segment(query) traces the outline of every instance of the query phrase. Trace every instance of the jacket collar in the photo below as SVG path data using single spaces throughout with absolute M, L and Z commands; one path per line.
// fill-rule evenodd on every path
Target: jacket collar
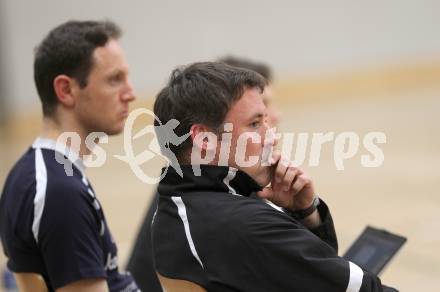
M 200 165 L 201 170 L 200 175 L 195 175 L 191 165 L 183 165 L 181 168 L 183 176 L 182 178 L 172 167 L 162 169 L 162 172 L 167 171 L 161 182 L 159 183 L 158 190 L 161 195 L 173 196 L 177 193 L 194 192 L 200 191 L 223 192 L 235 195 L 249 196 L 251 193 L 259 191 L 262 189 L 249 175 L 235 168 L 224 166 Z
M 58 143 L 54 140 L 46 138 L 38 137 L 34 142 L 32 145 L 32 148 L 48 149 L 56 151 L 64 155 L 70 162 L 74 164 L 77 169 L 84 175 L 86 168 L 82 160 L 79 155 L 79 153 L 65 145 L 60 143 Z

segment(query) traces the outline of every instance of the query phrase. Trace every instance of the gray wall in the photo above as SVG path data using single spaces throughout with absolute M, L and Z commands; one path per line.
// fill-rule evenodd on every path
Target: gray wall
M 212 1 L 201 0 L 169 1 L 67 0 L 40 0 L 36 1 L 16 0 L 1 0 L 4 17 L 1 31 L 7 34 L 1 38 L 5 49 L 7 79 L 6 83 L 12 110 L 24 113 L 38 103 L 32 79 L 32 52 L 34 47 L 52 27 L 69 19 L 110 18 L 120 24 L 126 33 L 122 41 L 131 64 L 132 80 L 137 90 L 154 92 L 165 82 L 171 69 L 177 65 L 199 60 L 207 60 L 230 53 L 268 61 L 279 74 L 310 75 L 388 63 L 397 63 L 440 55 L 440 38 L 437 31 L 440 26 L 440 1 L 436 0 L 368 0 L 262 1 L 236 1 L 232 0 Z
M 6 68 L 5 63 L 6 51 L 4 47 L 5 42 L 1 41 L 0 44 L 0 123 L 3 123 L 7 119 L 7 115 L 9 111 L 9 108 L 7 104 L 7 100 L 6 95 L 7 97 L 6 76 Z M 0 40 L 3 40 L 5 36 L 5 30 L 4 13 L 3 2 L 0 2 Z

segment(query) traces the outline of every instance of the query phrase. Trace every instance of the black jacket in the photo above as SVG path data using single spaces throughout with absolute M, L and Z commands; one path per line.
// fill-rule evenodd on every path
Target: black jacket
M 277 210 L 262 200 L 249 195 L 261 189 L 252 178 L 245 173 L 232 168 L 204 165 L 200 176 L 194 176 L 191 166 L 183 166 L 183 179 L 171 167 L 157 189 L 160 195 L 158 209 L 153 222 L 153 249 L 157 272 L 167 277 L 187 280 L 197 283 L 210 291 L 228 291 L 273 292 L 292 291 L 309 292 L 384 291 L 379 278 L 362 270 L 356 265 L 345 260 L 337 255 L 337 241 L 331 215 L 324 201 L 317 207 L 323 222 L 316 230 L 309 230 L 298 221 L 281 211 Z

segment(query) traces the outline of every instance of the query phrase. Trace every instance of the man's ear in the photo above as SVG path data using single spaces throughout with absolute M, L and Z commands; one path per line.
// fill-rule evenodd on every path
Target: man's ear
M 53 82 L 54 90 L 57 97 L 59 103 L 66 107 L 70 107 L 74 106 L 75 102 L 75 86 L 78 87 L 78 85 L 74 79 L 66 75 L 59 75 L 57 76 L 56 76 Z
M 217 136 L 213 133 L 211 129 L 204 125 L 200 124 L 193 124 L 191 127 L 191 137 L 193 145 L 204 151 L 215 151 L 217 147 Z

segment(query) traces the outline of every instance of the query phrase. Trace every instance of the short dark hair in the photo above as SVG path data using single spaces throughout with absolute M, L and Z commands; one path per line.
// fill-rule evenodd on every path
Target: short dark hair
M 269 82 L 273 81 L 272 80 L 272 72 L 269 66 L 263 63 L 254 61 L 244 58 L 233 56 L 227 56 L 219 59 L 219 62 L 221 62 L 231 66 L 243 68 L 255 71 L 256 72 L 263 76 Z
M 86 86 L 89 74 L 92 68 L 93 62 L 93 52 L 98 47 L 104 46 L 112 39 L 118 39 L 121 34 L 120 28 L 114 23 L 110 21 L 68 21 L 51 30 L 41 43 L 35 50 L 34 67 L 34 78 L 38 94 L 42 103 L 43 113 L 46 116 L 52 116 L 57 103 L 57 97 L 54 89 L 53 82 L 56 77 L 61 74 L 65 74 L 76 79 L 82 88 Z
M 240 99 L 246 88 L 259 88 L 262 93 L 266 84 L 266 80 L 259 74 L 251 70 L 231 66 L 218 62 L 202 62 L 192 64 L 188 66 L 175 69 L 172 73 L 168 83 L 160 92 L 157 97 L 154 106 L 154 112 L 162 124 L 166 124 L 170 119 L 177 119 L 180 123 L 174 132 L 179 137 L 189 132 L 192 124 L 204 124 L 218 134 L 225 118 L 233 103 Z M 188 138 L 185 142 L 177 146 L 172 145 L 168 145 L 170 149 L 181 162 L 184 159 L 183 155 L 188 148 L 192 147 L 192 140 Z M 160 124 L 155 120 L 155 127 Z M 158 132 L 158 136 L 159 142 L 161 138 Z M 165 146 L 160 142 L 161 147 Z

